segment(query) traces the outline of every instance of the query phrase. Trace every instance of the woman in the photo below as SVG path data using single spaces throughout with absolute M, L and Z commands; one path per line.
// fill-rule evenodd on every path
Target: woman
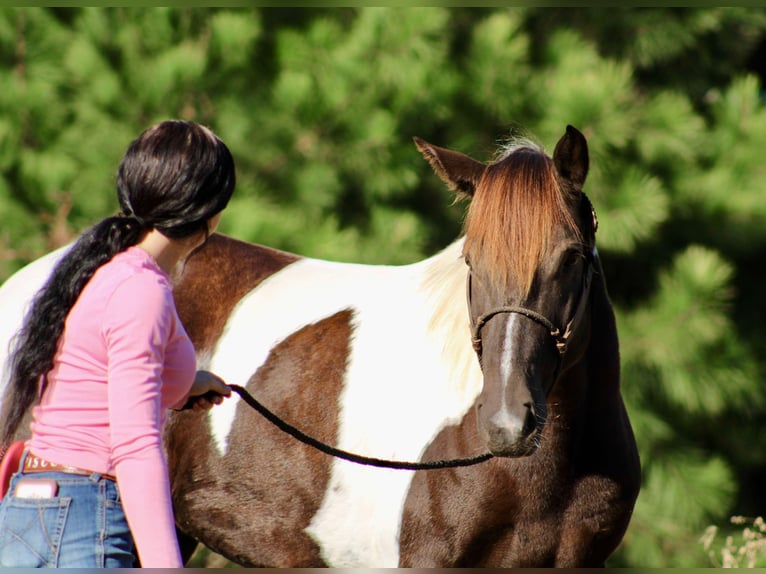
M 207 128 L 187 121 L 166 121 L 148 129 L 130 144 L 117 173 L 117 192 L 122 214 L 105 219 L 83 234 L 61 261 L 35 299 L 18 335 L 11 359 L 11 375 L 4 399 L 0 446 L 8 446 L 32 407 L 31 433 L 22 462 L 0 507 L 0 567 L 133 567 L 135 550 L 143 567 L 183 567 L 175 533 L 168 474 L 160 437 L 168 408 L 211 408 L 231 392 L 214 374 L 196 370 L 194 350 L 175 309 L 169 277 L 173 268 L 200 246 L 215 229 L 235 186 L 234 160 L 224 143 Z

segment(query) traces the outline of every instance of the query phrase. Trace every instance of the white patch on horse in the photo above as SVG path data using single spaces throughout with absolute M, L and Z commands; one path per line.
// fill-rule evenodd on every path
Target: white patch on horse
M 460 241 L 430 259 L 407 266 L 370 266 L 327 262 L 308 259 L 294 263 L 268 279 L 242 301 L 231 316 L 210 367 L 230 383 L 243 384 L 265 359 L 272 347 L 298 329 L 348 308 L 354 311 L 352 346 L 340 401 L 337 447 L 363 455 L 395 460 L 416 460 L 440 430 L 461 420 L 481 390 L 481 375 L 470 345 L 467 310 L 464 303 L 466 268 L 460 256 Z M 321 547 L 324 561 L 335 567 L 398 566 L 399 556 L 398 540 L 403 506 L 413 473 L 409 471 L 372 468 L 333 458 L 329 484 L 321 506 L 306 530 Z M 234 413 L 235 400 L 230 399 L 209 413 L 217 448 L 224 452 Z M 444 297 L 460 297 L 460 311 L 446 319 L 434 320 L 434 313 L 446 307 Z M 457 358 L 451 355 L 455 338 L 461 341 Z M 455 374 L 470 372 L 468 386 Z M 434 274 L 442 278 L 437 282 L 430 280 Z M 311 297 L 306 296 L 306 285 L 310 286 Z M 279 306 L 276 301 L 290 302 Z
M 492 418 L 493 423 L 499 427 L 513 429 L 522 427 L 523 423 L 517 416 L 509 412 L 507 396 L 508 384 L 511 375 L 512 369 L 514 345 L 513 344 L 513 336 L 518 317 L 513 314 L 508 315 L 500 362 L 501 388 L 501 408 Z
M 377 288 L 371 283 L 368 293 L 372 298 L 357 308 L 353 350 L 342 395 L 339 441 L 341 448 L 370 456 L 398 460 L 417 460 L 433 438 L 446 426 L 460 421 L 479 393 L 481 377 L 474 377 L 471 391 L 451 384 L 450 362 L 442 356 L 446 340 L 463 335 L 463 344 L 473 365 L 475 360 L 470 351 L 467 310 L 464 306 L 465 263 L 449 249 L 431 260 L 399 269 Z M 372 566 L 397 567 L 399 558 L 398 538 L 403 506 L 412 476 L 410 471 L 375 469 L 337 460 L 333 464 L 331 480 L 322 505 L 307 531 L 322 545 L 324 559 L 334 566 L 357 567 Z M 457 272 L 462 313 L 458 325 L 453 324 L 442 331 L 433 331 L 432 313 L 444 303 L 422 282 L 425 274 L 437 272 L 444 263 Z M 456 294 L 446 283 L 443 294 L 451 297 Z M 392 356 L 380 355 L 383 347 Z

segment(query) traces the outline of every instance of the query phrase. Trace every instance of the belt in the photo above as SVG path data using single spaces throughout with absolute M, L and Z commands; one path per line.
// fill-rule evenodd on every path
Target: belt
M 57 472 L 76 475 L 89 476 L 95 473 L 101 475 L 102 477 L 116 482 L 116 477 L 110 475 L 66 465 L 62 465 L 48 461 L 32 453 L 28 453 L 24 460 L 21 470 L 22 474 L 30 474 L 48 472 Z

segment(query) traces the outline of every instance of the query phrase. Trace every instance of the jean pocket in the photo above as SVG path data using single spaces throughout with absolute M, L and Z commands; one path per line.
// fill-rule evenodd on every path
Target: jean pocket
M 10 496 L 3 501 L 0 513 L 0 567 L 30 568 L 47 567 L 56 567 L 63 534 L 71 501 L 69 497 L 38 499 L 22 499 Z

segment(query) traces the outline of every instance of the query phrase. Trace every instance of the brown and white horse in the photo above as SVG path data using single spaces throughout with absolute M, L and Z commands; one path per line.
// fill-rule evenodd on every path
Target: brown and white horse
M 582 189 L 588 167 L 587 145 L 581 133 L 569 126 L 550 157 L 530 142 L 516 142 L 489 165 L 416 139 L 419 150 L 449 187 L 471 198 L 463 237 L 429 259 L 406 266 L 371 266 L 315 260 L 216 235 L 187 263 L 177 281 L 176 298 L 179 311 L 197 350 L 199 365 L 244 388 L 284 420 L 320 440 L 347 451 L 383 459 L 425 461 L 467 458 L 489 451 L 495 456 L 480 464 L 446 469 L 410 471 L 371 467 L 333 458 L 284 434 L 235 395 L 209 412 L 174 412 L 167 425 L 166 442 L 178 528 L 189 552 L 198 541 L 241 565 L 279 567 L 601 566 L 619 544 L 629 521 L 640 483 L 638 454 L 619 388 L 619 353 L 615 322 L 595 246 L 596 218 Z M 53 256 L 27 273 L 40 275 Z M 7 284 L 19 285 L 21 272 Z M 7 304 L 3 286 L 0 305 Z

